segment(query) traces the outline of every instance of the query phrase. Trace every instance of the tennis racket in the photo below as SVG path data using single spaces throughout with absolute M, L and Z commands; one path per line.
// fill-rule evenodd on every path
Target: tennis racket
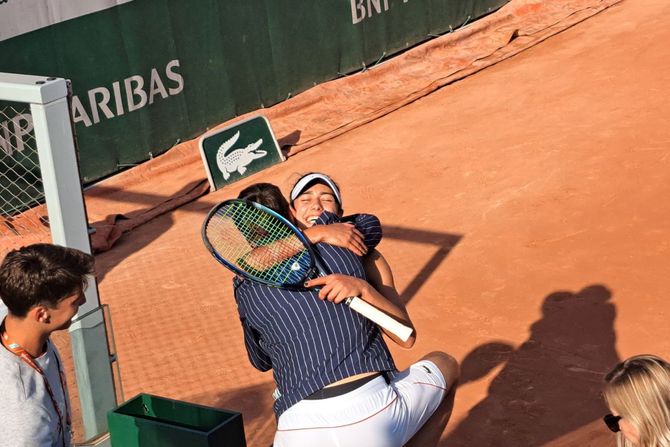
M 245 200 L 234 199 L 221 202 L 209 212 L 202 226 L 202 238 L 205 245 L 216 260 L 235 273 L 243 277 L 269 286 L 293 289 L 302 289 L 305 281 L 317 275 L 326 275 L 330 273 L 318 259 L 309 241 L 298 228 L 278 213 L 257 203 Z M 408 340 L 413 330 L 358 297 L 349 297 L 344 301 L 346 305 L 404 341 Z

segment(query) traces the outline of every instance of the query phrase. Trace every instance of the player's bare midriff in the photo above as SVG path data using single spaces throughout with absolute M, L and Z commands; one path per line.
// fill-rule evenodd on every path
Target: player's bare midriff
M 330 384 L 323 388 L 327 388 L 343 384 L 357 380 L 374 375 L 379 374 L 378 372 L 370 372 L 366 373 L 363 373 L 351 376 L 336 382 L 334 382 Z

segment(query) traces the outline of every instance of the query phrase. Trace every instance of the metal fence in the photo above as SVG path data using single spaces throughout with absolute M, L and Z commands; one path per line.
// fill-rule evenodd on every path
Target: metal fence
M 34 133 L 32 116 L 28 104 L 1 102 L 0 107 L 0 259 L 10 250 L 31 243 L 50 240 L 48 215 L 44 199 L 44 190 L 41 177 L 37 147 Z
M 0 73 L 0 260 L 10 250 L 37 242 L 47 242 L 91 252 L 70 112 L 68 83 L 65 79 L 12 73 Z M 79 309 L 78 316 L 69 327 L 69 342 L 72 353 L 72 362 L 63 360 L 66 371 L 73 368 L 79 404 L 77 409 L 82 418 L 78 428 L 75 419 L 76 440 L 96 438 L 107 430 L 106 413 L 116 406 L 116 399 L 109 347 L 103 311 L 100 306 L 96 280 L 92 275 L 85 290 L 86 302 Z M 4 309 L 0 308 L 0 317 Z

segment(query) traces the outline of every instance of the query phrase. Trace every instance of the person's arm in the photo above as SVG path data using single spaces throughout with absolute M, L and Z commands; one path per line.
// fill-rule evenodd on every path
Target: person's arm
M 382 254 L 375 249 L 367 256 L 363 260 L 367 280 L 379 293 L 403 312 L 403 318 L 414 330 L 408 341 L 403 344 L 404 347 L 410 347 L 415 343 L 416 337 L 416 330 L 407 311 L 405 304 L 397 291 L 394 280 L 393 274 L 390 266 Z
M 324 210 L 314 226 L 304 230 L 305 236 L 309 239 L 312 244 L 320 243 L 324 243 L 348 249 L 359 256 L 363 256 L 370 250 L 375 248 L 381 240 L 382 234 L 381 224 L 379 220 L 376 216 L 368 214 L 357 214 L 341 217 Z
M 401 323 L 414 329 L 414 327 L 408 316 L 404 306 L 400 306 L 385 297 L 374 288 L 371 284 L 364 280 L 350 276 L 339 274 L 333 274 L 306 281 L 306 287 L 320 287 L 319 294 L 319 298 L 323 300 L 327 300 L 337 304 L 345 300 L 350 297 L 359 297 L 368 303 L 390 316 L 394 318 Z M 404 342 L 391 333 L 385 331 L 381 328 L 384 333 L 396 343 L 402 347 L 409 348 L 414 344 L 415 338 L 414 332 L 408 340 Z
M 368 251 L 366 244 L 366 237 L 356 226 L 354 222 L 341 223 L 337 222 L 321 224 L 305 229 L 303 233 L 311 244 L 325 243 L 350 250 L 358 256 L 364 256 Z M 275 241 L 267 245 L 256 247 L 236 261 L 243 270 L 261 273 L 273 267 L 279 263 L 294 256 L 304 250 L 302 242 L 292 235 L 287 238 Z M 369 223 L 376 220 L 365 219 L 366 228 L 372 232 L 377 233 Z M 369 240 L 374 241 L 375 236 L 368 235 Z
M 260 273 L 264 272 L 301 252 L 305 248 L 302 242 L 293 233 L 290 236 L 280 240 L 275 241 L 267 245 L 256 247 L 239 259 L 237 261 L 239 267 L 248 272 L 260 276 Z
M 350 250 L 358 256 L 363 256 L 367 253 L 368 249 L 365 243 L 365 237 L 356 227 L 353 223 L 334 223 L 325 225 L 315 225 L 302 231 L 312 244 L 321 243 L 325 243 Z
M 56 418 L 56 415 L 50 416 L 48 411 L 43 406 L 27 401 L 12 403 L 8 407 L 5 401 L 3 411 L 4 415 L 0 417 L 0 445 L 5 446 L 45 447 L 49 447 L 53 446 L 55 437 L 52 431 L 56 428 L 55 419 L 52 421 L 51 417 Z
M 369 251 L 375 248 L 380 242 L 383 236 L 382 227 L 380 221 L 376 216 L 369 214 L 356 214 L 342 218 L 342 222 L 348 222 L 353 223 L 363 236 L 364 240 L 363 241 L 368 250 Z

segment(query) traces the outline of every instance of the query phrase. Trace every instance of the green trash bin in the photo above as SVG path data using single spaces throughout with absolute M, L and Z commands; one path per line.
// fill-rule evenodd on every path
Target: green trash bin
M 109 430 L 113 447 L 246 447 L 242 417 L 240 413 L 217 409 L 146 394 L 140 394 L 108 413 Z

